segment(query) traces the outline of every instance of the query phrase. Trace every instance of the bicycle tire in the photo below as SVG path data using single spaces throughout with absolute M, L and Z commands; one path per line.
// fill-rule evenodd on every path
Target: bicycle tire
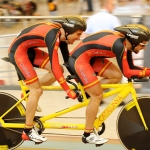
M 16 148 L 22 144 L 23 142 L 22 138 L 21 137 L 23 129 L 21 128 L 10 128 L 0 127 L 0 135 L 3 135 L 1 136 L 0 137 L 0 145 L 2 145 L 4 143 L 8 145 L 9 149 L 10 150 L 12 150 Z M 20 115 L 23 113 L 21 112 L 22 110 L 25 115 L 25 108 L 21 102 L 19 105 L 19 110 L 18 107 L 16 107 L 13 109 L 5 116 L 1 119 L 6 123 L 25 123 L 25 116 Z M 0 92 L 0 117 L 3 114 L 12 106 L 18 101 L 18 99 L 10 94 L 2 92 Z
M 128 111 L 124 108 L 132 101 L 130 101 L 122 108 L 118 116 L 117 121 L 117 133 L 120 140 L 124 147 L 128 149 L 129 150 L 134 150 L 132 149 L 139 150 L 150 150 L 150 131 L 148 131 L 145 131 L 143 124 L 139 115 L 136 107 L 134 106 L 129 110 Z M 142 97 L 144 98 L 139 98 L 138 101 L 140 107 L 146 123 L 149 129 L 150 130 L 150 98 L 146 97 Z

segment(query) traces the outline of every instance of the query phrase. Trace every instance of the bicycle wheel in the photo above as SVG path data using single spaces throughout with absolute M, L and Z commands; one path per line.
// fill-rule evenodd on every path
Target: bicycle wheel
M 150 98 L 142 97 L 144 98 L 139 98 L 138 101 L 140 107 L 145 120 L 147 125 L 149 129 L 149 131 L 145 131 L 143 124 L 139 115 L 136 107 L 135 106 L 131 108 L 131 109 L 127 111 L 125 108 L 129 103 L 129 102 L 123 107 L 118 116 L 117 121 L 117 132 L 121 142 L 128 150 L 134 150 L 132 149 L 139 150 L 150 150 L 150 112 Z
M 18 147 L 23 141 L 21 137 L 23 129 L 19 128 L 5 128 L 5 125 L 4 127 L 0 127 L 0 145 L 8 145 L 9 149 L 10 150 L 12 150 Z M 25 117 L 22 115 L 25 114 L 25 109 L 22 103 L 21 102 L 18 106 L 13 109 L 5 116 L 2 119 L 5 123 L 25 123 Z M 0 116 L 2 115 L 12 106 L 18 101 L 18 99 L 11 95 L 7 93 L 1 92 L 0 93 Z M 0 121 L 1 124 L 1 119 Z

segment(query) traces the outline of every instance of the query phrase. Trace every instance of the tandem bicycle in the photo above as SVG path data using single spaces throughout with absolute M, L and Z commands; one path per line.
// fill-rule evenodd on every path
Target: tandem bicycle
M 117 118 L 116 130 L 119 139 L 122 145 L 128 150 L 150 150 L 150 97 L 138 97 L 136 91 L 134 87 L 134 82 L 143 82 L 148 81 L 148 77 L 139 79 L 137 78 L 132 78 L 128 79 L 128 83 L 112 84 L 103 84 L 101 85 L 103 89 L 111 89 L 103 94 L 103 98 L 107 98 L 115 94 L 115 97 L 97 117 L 94 124 L 94 132 L 99 135 L 103 134 L 105 130 L 105 121 L 119 105 L 129 94 L 131 96 L 131 100 L 124 105 L 120 111 Z M 9 150 L 13 150 L 20 146 L 23 142 L 21 137 L 25 122 L 25 118 L 26 112 L 25 107 L 22 102 L 23 100 L 27 100 L 30 92 L 26 93 L 28 89 L 19 75 L 18 73 L 18 81 L 20 85 L 24 97 L 18 99 L 14 96 L 8 93 L 4 92 L 0 92 L 0 135 L 2 135 L 7 143 Z M 70 88 L 77 90 L 80 94 L 77 103 L 74 105 L 59 111 L 43 116 L 34 116 L 34 126 L 38 130 L 39 134 L 43 133 L 45 129 L 84 130 L 86 124 L 76 123 L 67 123 L 47 122 L 52 119 L 76 110 L 87 106 L 89 101 L 83 87 L 80 83 L 75 84 L 71 79 L 75 79 L 75 75 L 69 75 L 66 79 L 67 82 L 71 84 Z M 43 90 L 53 90 L 56 88 L 53 86 L 42 86 Z M 56 89 L 63 89 L 57 86 Z M 10 60 L 5 58 L 5 62 Z M 95 146 L 101 146 L 100 144 Z

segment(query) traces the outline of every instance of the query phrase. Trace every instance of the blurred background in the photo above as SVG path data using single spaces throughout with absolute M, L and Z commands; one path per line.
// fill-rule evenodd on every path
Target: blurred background
M 65 15 L 80 15 L 87 20 L 91 16 L 96 13 L 100 11 L 100 0 L 0 0 L 0 58 L 7 57 L 7 51 L 10 44 L 15 36 L 23 29 L 27 27 L 36 23 L 49 21 L 53 17 Z M 141 23 L 146 25 L 150 28 L 150 0 L 116 0 L 114 9 L 112 13 L 114 15 L 118 18 L 122 25 L 133 23 Z M 13 89 L 19 87 L 18 80 L 14 66 L 0 59 L 0 89 Z M 138 56 L 134 55 L 134 61 L 136 65 L 145 66 L 150 68 L 149 58 L 150 54 L 150 44 L 148 44 L 146 50 L 137 55 Z M 138 90 L 138 92 L 143 93 L 149 93 L 150 86 L 148 81 L 147 83 L 136 83 L 135 86 Z M 37 68 L 37 72 L 40 78 L 46 72 L 44 71 Z M 73 45 L 69 45 L 70 52 L 74 48 L 79 41 L 78 41 Z M 121 81 L 126 83 L 126 78 Z M 65 71 L 65 75 L 68 75 L 67 71 Z M 62 60 L 60 54 L 60 63 Z M 46 49 L 42 49 L 46 51 Z

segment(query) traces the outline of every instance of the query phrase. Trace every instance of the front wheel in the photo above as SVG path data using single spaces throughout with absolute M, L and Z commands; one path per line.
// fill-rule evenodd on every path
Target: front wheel
M 126 104 L 121 110 L 118 116 L 117 121 L 117 131 L 119 138 L 121 142 L 124 146 L 126 148 L 129 150 L 134 150 L 132 149 L 139 150 L 150 150 L 150 98 L 146 97 L 142 97 L 144 98 L 139 98 L 138 101 L 140 107 L 144 118 L 149 131 L 146 131 L 140 117 L 138 112 L 136 106 L 131 107 L 129 110 L 126 110 L 126 108 L 129 104 L 131 101 Z
M 9 149 L 10 150 L 12 150 L 18 147 L 23 141 L 21 137 L 23 129 L 21 128 L 5 128 L 5 126 L 0 127 L 0 145 L 8 145 Z M 25 109 L 22 103 L 19 103 L 16 107 L 11 110 L 7 115 L 2 118 L 2 122 L 3 121 L 6 123 L 25 123 Z M 0 93 L 0 116 L 1 116 L 10 108 L 16 103 L 17 103 L 18 99 L 11 95 L 7 93 L 1 92 Z M 0 126 L 1 124 L 1 119 L 0 121 Z

